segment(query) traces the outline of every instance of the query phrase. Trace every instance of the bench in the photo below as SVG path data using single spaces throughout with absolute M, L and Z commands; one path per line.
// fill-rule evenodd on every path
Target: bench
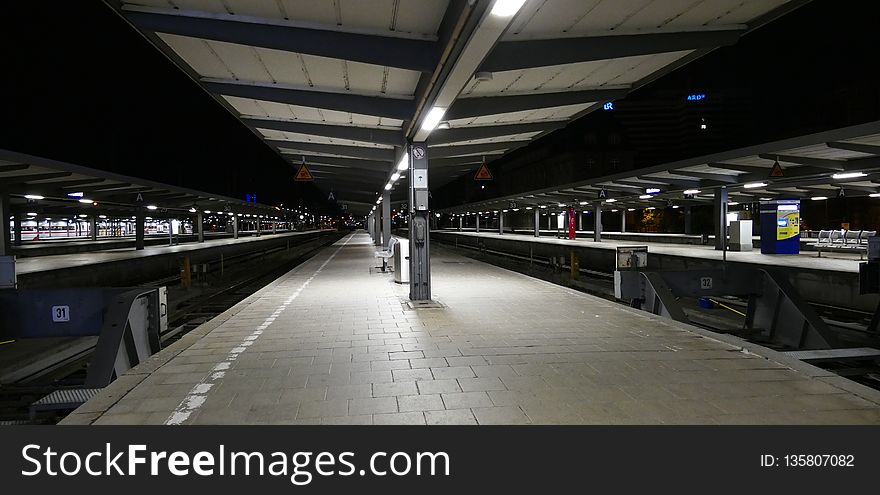
M 381 251 L 377 251 L 375 254 L 376 257 L 382 259 L 382 264 L 381 268 L 382 272 L 388 271 L 388 259 L 392 258 L 394 253 L 394 245 L 400 242 L 396 238 L 392 237 L 390 241 L 387 249 Z
M 818 252 L 818 257 L 820 257 L 823 250 L 827 251 L 832 250 L 855 252 L 859 253 L 861 260 L 867 252 L 868 238 L 876 235 L 876 231 L 860 230 L 851 230 L 841 229 L 839 230 L 820 230 L 818 237 L 815 243 L 811 244 Z

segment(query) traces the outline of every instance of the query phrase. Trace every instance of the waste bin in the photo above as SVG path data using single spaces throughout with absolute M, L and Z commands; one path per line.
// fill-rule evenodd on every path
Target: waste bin
M 400 239 L 399 242 L 395 243 L 393 249 L 393 259 L 394 281 L 401 284 L 405 283 L 409 283 L 409 255 L 408 240 Z

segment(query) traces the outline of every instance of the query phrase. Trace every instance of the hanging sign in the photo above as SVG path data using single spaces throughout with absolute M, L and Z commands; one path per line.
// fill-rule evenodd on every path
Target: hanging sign
M 493 176 L 487 166 L 486 163 L 482 163 L 479 168 L 475 175 L 474 180 L 493 180 Z

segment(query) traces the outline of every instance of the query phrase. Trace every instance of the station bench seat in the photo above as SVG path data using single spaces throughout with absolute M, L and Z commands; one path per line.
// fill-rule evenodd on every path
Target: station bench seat
M 386 250 L 376 251 L 375 256 L 382 260 L 382 264 L 381 268 L 382 272 L 388 271 L 388 259 L 392 258 L 394 254 L 394 246 L 399 242 L 396 238 L 392 237 Z
M 868 238 L 876 235 L 876 231 L 862 230 L 853 230 L 841 229 L 839 230 L 820 230 L 818 237 L 815 243 L 811 244 L 818 252 L 818 257 L 821 257 L 822 251 L 835 250 L 841 251 L 856 252 L 860 254 L 862 260 L 867 251 Z

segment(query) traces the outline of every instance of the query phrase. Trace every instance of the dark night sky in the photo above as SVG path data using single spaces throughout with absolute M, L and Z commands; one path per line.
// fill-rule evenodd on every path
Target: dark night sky
M 0 147 L 240 198 L 246 192 L 258 192 L 261 202 L 291 202 L 298 193 L 321 197 L 311 187 L 292 182 L 290 167 L 103 3 L 94 0 L 71 2 L 4 2 L 2 53 L 3 124 Z M 795 132 L 876 118 L 877 94 L 873 52 L 880 41 L 873 16 L 857 10 L 868 3 L 854 2 L 844 9 L 840 1 L 818 0 L 746 37 L 733 47 L 721 49 L 635 93 L 631 99 L 650 91 L 726 88 L 741 87 L 754 94 L 751 111 L 762 124 L 754 127 L 748 139 L 762 142 Z M 861 97 L 849 98 L 840 88 L 857 92 L 866 82 L 871 85 Z M 847 106 L 844 117 L 838 116 L 840 105 Z M 863 95 L 869 104 L 858 103 Z

